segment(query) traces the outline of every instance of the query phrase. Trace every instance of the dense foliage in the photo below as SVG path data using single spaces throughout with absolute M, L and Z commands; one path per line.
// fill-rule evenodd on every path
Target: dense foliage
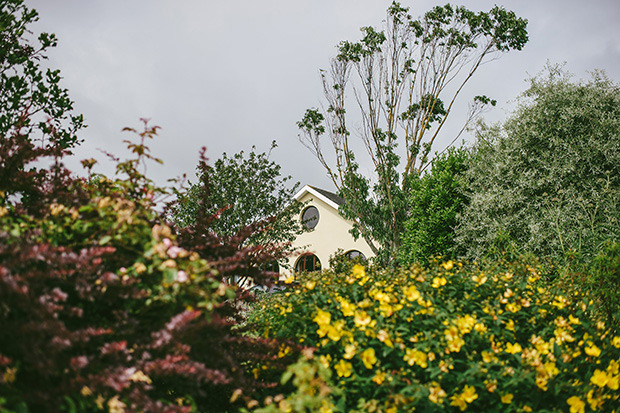
M 39 61 L 46 58 L 46 51 L 57 44 L 54 34 L 42 33 L 35 39 L 29 31 L 28 26 L 38 20 L 37 12 L 26 7 L 21 0 L 0 0 L 0 92 L 0 137 L 7 139 L 19 130 L 22 134 L 30 137 L 33 145 L 22 149 L 32 151 L 34 146 L 57 145 L 63 148 L 70 148 L 79 142 L 76 133 L 83 125 L 82 116 L 72 114 L 73 104 L 69 97 L 67 90 L 60 86 L 60 70 L 42 69 Z M 13 173 L 22 172 L 16 170 L 17 164 Z
M 257 153 L 255 147 L 246 155 L 244 150 L 230 157 L 225 153 L 211 166 L 203 158 L 198 167 L 199 182 L 191 185 L 186 191 L 176 191 L 177 199 L 170 209 L 171 218 L 181 229 L 195 226 L 201 218 L 218 215 L 218 219 L 205 223 L 213 236 L 229 239 L 250 226 L 255 226 L 262 222 L 268 222 L 261 231 L 252 231 L 244 242 L 248 244 L 263 245 L 269 247 L 273 253 L 281 258 L 285 252 L 291 252 L 290 244 L 302 231 L 302 226 L 298 218 L 302 205 L 293 199 L 300 183 L 289 185 L 292 178 L 288 176 L 281 176 L 281 166 L 269 159 L 271 151 L 277 146 L 274 140 L 268 153 Z
M 468 198 L 465 193 L 465 187 L 463 174 L 466 170 L 469 160 L 468 151 L 462 147 L 457 149 L 450 148 L 447 152 L 434 158 L 429 172 L 421 176 L 412 177 L 409 186 L 407 217 L 402 235 L 401 246 L 399 250 L 399 264 L 407 266 L 417 262 L 425 262 L 432 256 L 456 257 L 458 253 L 454 237 L 454 232 L 458 222 L 458 216 L 468 202 Z
M 346 412 L 447 411 L 562 411 L 583 412 L 587 409 L 611 412 L 620 402 L 620 336 L 611 332 L 603 322 L 592 319 L 590 300 L 582 294 L 562 295 L 546 287 L 536 265 L 524 262 L 466 265 L 451 261 L 437 262 L 427 270 L 415 265 L 408 270 L 374 272 L 369 273 L 358 265 L 348 274 L 310 274 L 295 291 L 271 298 L 255 318 L 267 337 L 291 339 L 315 349 L 315 358 L 331 371 L 331 384 L 337 392 L 325 392 L 324 409 Z M 268 403 L 286 407 L 303 399 L 298 393 Z M 329 375 L 316 373 L 314 384 L 330 383 Z
M 81 411 L 103 410 L 118 411 L 222 411 L 232 407 L 231 397 L 235 393 L 238 404 L 270 383 L 251 370 L 259 365 L 270 366 L 263 374 L 271 374 L 279 363 L 270 361 L 279 346 L 267 340 L 244 337 L 242 329 L 235 328 L 241 320 L 240 306 L 248 297 L 247 293 L 223 282 L 225 277 L 248 266 L 248 255 L 254 264 L 261 261 L 252 248 L 244 249 L 203 234 L 198 252 L 181 234 L 178 242 L 170 227 L 159 221 L 153 200 L 161 190 L 135 168 L 144 159 L 146 139 L 154 136 L 157 129 L 146 127 L 138 143 L 129 145 L 137 158 L 119 163 L 118 170 L 128 176 L 112 180 L 96 175 L 77 179 L 57 163 L 44 182 L 32 182 L 30 193 L 38 193 L 39 204 L 24 204 L 2 193 L 0 215 L 0 367 L 0 408 L 36 411 L 58 411 L 60 406 Z M 251 234 L 247 231 L 234 237 L 240 243 Z M 253 274 L 257 279 L 262 273 L 256 270 Z
M 470 258 L 481 257 L 497 243 L 509 243 L 521 253 L 527 252 L 554 259 L 561 263 L 580 257 L 589 260 L 597 255 L 606 242 L 620 239 L 620 87 L 597 71 L 588 82 L 571 82 L 569 76 L 556 67 L 551 67 L 547 74 L 532 79 L 529 89 L 524 93 L 516 111 L 504 125 L 484 128 L 480 131 L 472 163 L 467 173 L 471 201 L 458 228 L 458 242 Z
M 436 6 L 418 18 L 411 17 L 407 8 L 394 1 L 389 7 L 383 30 L 367 27 L 362 28 L 362 39 L 357 42 L 344 41 L 339 44 L 337 56 L 332 60 L 330 70 L 321 72 L 325 101 L 324 110 L 308 109 L 298 125 L 302 131 L 301 140 L 320 162 L 342 197 L 347 201 L 340 209 L 342 214 L 355 223 L 354 235 L 363 237 L 384 263 L 391 262 L 396 258 L 406 217 L 407 185 L 410 177 L 420 174 L 428 165 L 436 140 L 455 105 L 458 95 L 482 64 L 512 50 L 521 50 L 528 41 L 526 20 L 497 5 L 487 12 L 473 12 L 464 7 Z M 494 101 L 485 96 L 476 96 L 470 107 L 467 123 Z M 351 126 L 351 118 L 362 120 L 360 124 Z M 347 99 L 349 93 L 356 96 L 356 100 Z M 373 174 L 365 173 L 369 164 Z

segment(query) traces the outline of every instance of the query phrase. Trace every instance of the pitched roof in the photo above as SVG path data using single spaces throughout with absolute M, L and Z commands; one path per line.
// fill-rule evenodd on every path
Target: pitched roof
M 298 200 L 306 193 L 310 193 L 323 201 L 338 211 L 340 205 L 344 204 L 344 199 L 340 197 L 334 193 L 318 188 L 308 185 L 306 185 L 293 197 Z
M 339 206 L 344 204 L 346 202 L 343 198 L 332 192 L 322 189 L 309 185 L 307 185 L 311 188 L 315 190 L 335 203 L 339 205 Z

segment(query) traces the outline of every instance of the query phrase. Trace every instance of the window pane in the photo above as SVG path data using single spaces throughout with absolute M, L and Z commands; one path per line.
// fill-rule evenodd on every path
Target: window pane
M 304 210 L 302 217 L 302 222 L 304 226 L 308 229 L 313 229 L 318 223 L 319 217 L 319 213 L 317 207 L 311 206 Z

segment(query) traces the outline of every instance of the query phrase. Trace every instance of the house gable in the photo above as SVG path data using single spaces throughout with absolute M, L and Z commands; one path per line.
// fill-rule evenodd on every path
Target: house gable
M 337 250 L 341 248 L 344 252 L 353 251 L 358 251 L 368 258 L 374 256 L 368 244 L 362 239 L 355 240 L 349 232 L 354 224 L 340 215 L 338 208 L 345 200 L 332 193 L 312 186 L 306 185 L 295 195 L 295 199 L 306 204 L 299 218 L 300 220 L 307 208 L 316 207 L 319 216 L 315 227 L 299 235 L 293 243 L 294 247 L 299 247 L 302 254 L 314 254 L 320 263 L 321 268 L 329 268 L 329 258 L 335 254 Z M 289 258 L 289 267 L 294 268 L 300 258 L 300 254 Z

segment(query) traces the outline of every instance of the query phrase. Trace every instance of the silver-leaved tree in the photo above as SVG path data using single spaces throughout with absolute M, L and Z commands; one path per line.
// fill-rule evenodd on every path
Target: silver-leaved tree
M 355 222 L 354 235 L 363 237 L 384 262 L 390 261 L 396 256 L 406 215 L 406 196 L 409 177 L 420 174 L 429 163 L 434 145 L 462 89 L 481 65 L 511 50 L 521 50 L 527 41 L 527 20 L 517 17 L 514 12 L 496 6 L 489 11 L 476 13 L 463 7 L 437 6 L 415 20 L 406 8 L 394 1 L 388 9 L 384 30 L 362 27 L 363 38 L 358 42 L 343 41 L 339 44 L 337 56 L 332 60 L 330 71 L 321 71 L 325 103 L 322 109 L 308 109 L 298 125 L 302 132 L 300 138 L 322 164 L 340 194 L 347 201 L 339 212 Z M 359 139 L 363 144 L 374 168 L 374 177 L 363 174 L 360 167 Z M 469 107 L 468 121 L 473 119 L 486 105 L 496 103 L 485 96 L 477 96 Z M 360 120 L 352 135 L 350 115 Z

